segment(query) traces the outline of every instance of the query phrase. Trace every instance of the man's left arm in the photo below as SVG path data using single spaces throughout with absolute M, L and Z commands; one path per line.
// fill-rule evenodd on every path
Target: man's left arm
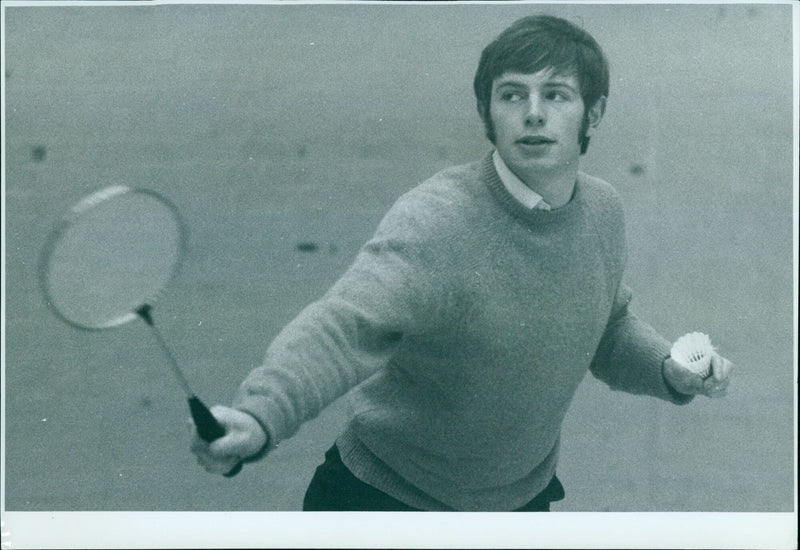
M 688 403 L 698 394 L 710 397 L 722 397 L 727 391 L 733 366 L 731 362 L 715 353 L 711 363 L 712 373 L 705 378 L 683 367 L 670 356 L 671 343 L 664 338 L 645 322 L 637 318 L 630 310 L 629 306 L 632 296 L 631 290 L 625 284 L 620 284 L 609 321 L 590 367 L 592 374 L 607 384 L 613 389 L 635 394 L 651 395 L 678 404 Z

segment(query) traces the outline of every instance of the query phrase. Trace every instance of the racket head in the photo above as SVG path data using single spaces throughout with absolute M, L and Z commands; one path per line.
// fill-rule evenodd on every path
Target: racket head
M 186 231 L 175 205 L 163 196 L 153 191 L 118 185 L 102 189 L 86 197 L 72 207 L 51 232 L 43 248 L 38 268 L 38 278 L 48 306 L 62 320 L 75 327 L 90 330 L 100 330 L 118 326 L 137 318 L 136 310 L 145 305 L 151 305 L 177 272 L 186 246 Z

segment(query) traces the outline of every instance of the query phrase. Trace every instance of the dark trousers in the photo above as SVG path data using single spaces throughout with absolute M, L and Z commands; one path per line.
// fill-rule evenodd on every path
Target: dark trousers
M 338 449 L 335 445 L 325 454 L 325 462 L 317 468 L 306 492 L 303 504 L 303 511 L 420 511 L 401 502 L 356 478 L 346 467 L 341 460 Z M 564 490 L 558 478 L 554 476 L 548 486 L 532 500 L 516 511 L 542 512 L 549 511 L 550 503 L 564 498 Z

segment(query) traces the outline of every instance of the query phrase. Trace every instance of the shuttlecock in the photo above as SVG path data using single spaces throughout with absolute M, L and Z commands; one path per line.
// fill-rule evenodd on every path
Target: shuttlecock
M 673 345 L 671 349 L 671 357 L 681 365 L 704 378 L 708 376 L 711 372 L 711 360 L 714 350 L 708 335 L 700 332 L 691 332 L 680 337 Z

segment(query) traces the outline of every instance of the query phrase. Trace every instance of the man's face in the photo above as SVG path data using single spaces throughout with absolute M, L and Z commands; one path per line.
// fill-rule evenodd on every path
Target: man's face
M 495 132 L 495 146 L 506 164 L 518 177 L 527 183 L 561 173 L 565 170 L 576 169 L 580 155 L 580 139 L 583 135 L 584 117 L 588 117 L 589 127 L 587 134 L 601 119 L 605 103 L 604 98 L 586 112 L 576 76 L 554 74 L 550 69 L 531 74 L 505 72 L 493 82 L 491 95 L 489 115 Z

